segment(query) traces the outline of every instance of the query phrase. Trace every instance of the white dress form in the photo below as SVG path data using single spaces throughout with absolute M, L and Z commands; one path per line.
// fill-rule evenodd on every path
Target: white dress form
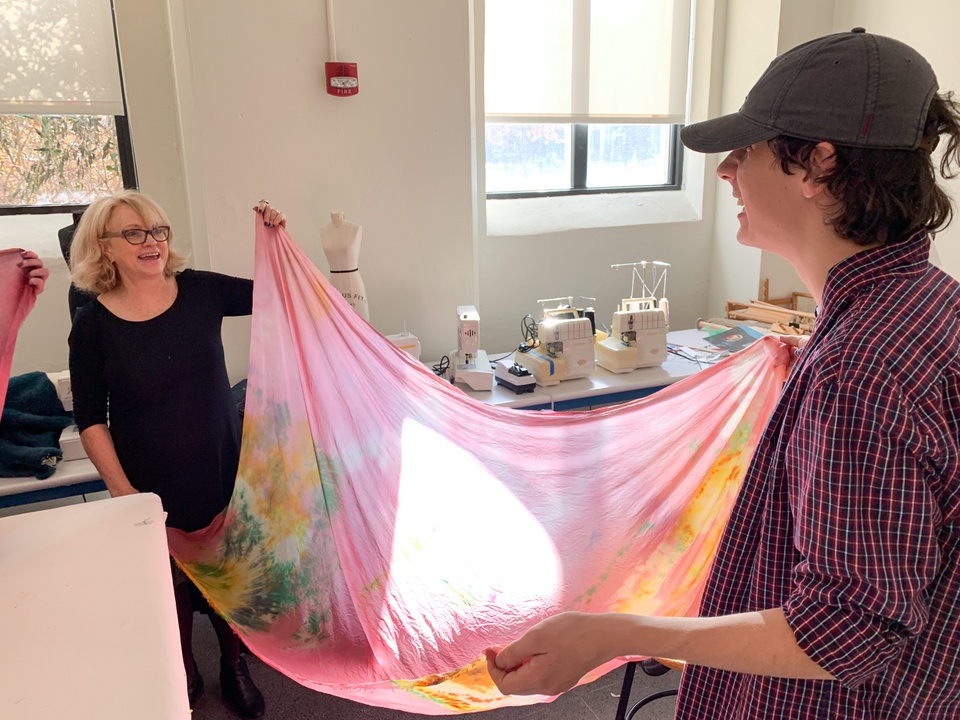
M 331 222 L 320 229 L 322 247 L 330 267 L 330 282 L 365 320 L 369 321 L 369 309 L 364 284 L 359 272 L 359 257 L 362 229 L 359 225 L 346 221 L 342 211 L 331 212 Z

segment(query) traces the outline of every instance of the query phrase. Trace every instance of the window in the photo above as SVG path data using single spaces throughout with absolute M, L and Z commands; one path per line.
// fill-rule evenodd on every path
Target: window
M 485 166 L 487 198 L 510 198 L 593 193 L 675 189 L 680 186 L 682 161 L 679 128 L 685 113 L 687 66 L 690 42 L 690 0 L 485 0 L 484 39 Z
M 486 169 L 486 189 L 489 197 L 521 197 L 532 195 L 633 191 L 677 188 L 680 184 L 681 154 L 678 131 L 680 126 L 675 124 L 536 124 L 487 122 L 485 127 Z
M 135 186 L 135 176 L 125 116 L 65 115 L 0 115 L 0 151 L 2 155 L 0 178 L 0 214 L 24 214 L 54 212 L 74 212 L 99 196 L 115 192 L 125 187 Z
M 136 174 L 124 107 L 112 6 L 110 0 L 11 0 L 0 14 L 0 55 L 5 70 L 0 79 L 0 215 L 22 215 L 78 212 L 97 196 L 136 186 Z

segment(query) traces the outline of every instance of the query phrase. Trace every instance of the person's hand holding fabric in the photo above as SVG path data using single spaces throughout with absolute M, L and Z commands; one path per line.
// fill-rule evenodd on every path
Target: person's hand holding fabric
M 505 694 L 528 695 L 534 694 L 557 695 L 574 687 L 587 673 L 611 658 L 603 639 L 607 615 L 576 612 L 565 612 L 546 619 L 534 626 L 520 638 L 503 648 L 489 648 L 485 651 L 488 671 L 500 691 Z
M 266 200 L 261 199 L 253 209 L 262 216 L 263 223 L 267 227 L 286 227 L 286 219 L 285 214 L 281 212 L 274 207 Z
M 799 357 L 804 347 L 810 339 L 809 335 L 779 335 L 774 335 L 781 343 L 789 348 L 789 358 L 788 368 L 792 369 L 793 365 Z
M 36 294 L 40 294 L 44 289 L 46 281 L 49 275 L 49 269 L 44 266 L 43 262 L 35 252 L 24 250 L 20 252 L 22 259 L 18 265 L 23 271 L 27 278 L 27 282 L 34 290 Z

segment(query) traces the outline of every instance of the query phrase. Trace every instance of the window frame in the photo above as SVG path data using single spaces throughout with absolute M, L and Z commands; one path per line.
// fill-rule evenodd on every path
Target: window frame
M 655 192 L 681 190 L 683 180 L 683 148 L 680 138 L 681 124 L 672 124 L 670 131 L 670 146 L 668 152 L 668 183 L 653 185 L 609 186 L 594 188 L 586 187 L 589 127 L 589 123 L 572 123 L 573 133 L 570 188 L 535 191 L 503 191 L 485 192 L 486 200 L 521 199 L 548 197 L 563 197 L 589 195 Z M 507 124 L 501 121 L 493 124 Z M 484 166 L 487 158 L 484 153 Z

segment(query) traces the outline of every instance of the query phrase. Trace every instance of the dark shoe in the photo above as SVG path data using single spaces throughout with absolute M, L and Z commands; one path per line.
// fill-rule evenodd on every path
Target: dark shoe
M 187 676 L 187 684 L 189 707 L 193 710 L 197 703 L 204 693 L 204 682 L 202 677 L 199 672 L 195 660 L 193 666 L 193 673 Z
M 263 716 L 265 709 L 264 698 L 250 676 L 245 660 L 241 657 L 233 664 L 227 663 L 222 657 L 220 674 L 221 690 L 224 698 L 236 713 L 247 720 L 254 720 Z

